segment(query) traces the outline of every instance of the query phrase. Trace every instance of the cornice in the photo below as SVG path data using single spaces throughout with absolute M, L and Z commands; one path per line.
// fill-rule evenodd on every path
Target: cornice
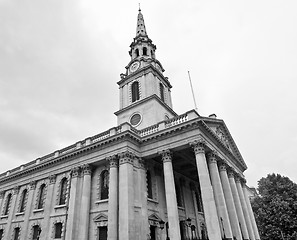
M 159 77 L 166 83 L 169 88 L 172 88 L 172 86 L 169 81 L 167 77 L 166 77 L 157 69 L 151 64 L 148 65 L 143 67 L 142 67 L 133 73 L 130 74 L 125 76 L 124 78 L 117 82 L 117 83 L 120 87 L 126 83 L 127 82 L 133 81 L 135 79 L 144 75 L 145 74 L 150 73 L 150 72 Z M 135 61 L 135 58 L 134 60 L 130 62 L 126 68 L 130 66 L 131 63 Z M 143 60 L 146 58 L 141 58 L 138 60 Z M 146 61 L 152 61 L 147 59 Z
M 177 116 L 177 113 L 176 113 L 166 104 L 155 94 L 154 94 L 150 96 L 142 99 L 122 109 L 121 109 L 114 113 L 117 116 L 123 112 L 135 107 L 142 104 L 143 103 L 149 101 L 153 99 L 157 100 L 160 104 L 175 116 Z

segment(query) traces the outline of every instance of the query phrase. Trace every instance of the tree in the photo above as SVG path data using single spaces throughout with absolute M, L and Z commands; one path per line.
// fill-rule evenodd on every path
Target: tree
M 268 174 L 266 178 L 261 178 L 258 182 L 258 189 L 259 195 L 253 200 L 252 205 L 254 212 L 260 235 L 262 240 L 297 240 L 297 184 L 293 182 L 287 177 L 282 176 L 279 174 L 272 174 Z

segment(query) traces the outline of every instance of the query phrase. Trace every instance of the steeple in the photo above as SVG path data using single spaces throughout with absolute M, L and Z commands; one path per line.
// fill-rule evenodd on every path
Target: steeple
M 164 70 L 161 63 L 157 60 L 155 55 L 156 47 L 148 36 L 146 30 L 142 13 L 140 7 L 139 9 L 137 19 L 136 36 L 130 46 L 129 56 L 132 58 L 126 67 L 126 72 L 121 74 L 120 75 L 121 79 L 118 83 L 120 91 L 120 109 L 115 113 L 118 118 L 118 125 L 128 121 L 133 127 L 140 129 L 144 128 L 173 117 L 177 115 L 172 109 L 171 92 L 170 90 L 172 86 L 168 80 L 168 78 L 163 75 Z
M 141 12 L 141 10 L 139 7 L 139 11 L 137 19 L 136 37 L 137 38 L 139 36 L 147 36 L 144 20 L 143 16 Z

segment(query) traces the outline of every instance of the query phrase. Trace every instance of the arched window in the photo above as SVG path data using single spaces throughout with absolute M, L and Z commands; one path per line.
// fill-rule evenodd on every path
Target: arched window
M 139 83 L 140 82 L 137 81 L 133 82 L 131 87 L 132 95 L 132 102 L 134 102 L 138 100 L 139 100 Z
M 61 239 L 62 237 L 62 230 L 63 226 L 61 222 L 57 222 L 59 223 L 55 223 L 54 227 L 55 229 L 54 228 L 55 232 L 54 237 L 56 239 Z
M 66 177 L 62 179 L 61 182 L 60 186 L 59 199 L 59 205 L 63 205 L 66 204 L 67 187 L 67 179 Z
M 39 225 L 35 225 L 34 227 L 33 225 L 33 235 L 32 239 L 35 240 L 39 240 L 40 239 L 41 229 Z
M 136 49 L 135 52 L 137 58 L 139 55 L 139 49 Z
M 46 186 L 47 185 L 43 184 L 40 186 L 39 193 L 37 207 L 37 209 L 43 209 L 44 205 L 45 192 L 45 188 Z
M 10 205 L 12 194 L 10 193 L 7 195 L 6 202 L 4 210 L 4 215 L 8 215 L 9 211 Z
M 15 228 L 14 229 L 14 235 L 13 239 L 16 240 L 18 240 L 20 235 L 20 229 L 21 228 L 17 227 Z
M 147 48 L 145 47 L 143 47 L 143 55 L 146 56 L 147 56 Z
M 101 172 L 100 179 L 100 200 L 108 199 L 109 189 L 109 172 L 106 170 L 105 170 Z
M 163 102 L 164 102 L 164 87 L 162 83 L 159 84 L 160 88 L 160 97 Z
M 154 58 L 154 53 L 152 49 L 151 52 L 151 57 Z
M 21 213 L 25 211 L 26 202 L 27 198 L 27 193 L 28 193 L 27 189 L 24 189 L 21 196 L 20 205 L 19 212 Z
M 147 175 L 146 173 L 147 179 L 147 184 L 148 198 L 153 199 L 153 195 L 152 182 L 151 174 L 149 170 L 147 170 Z

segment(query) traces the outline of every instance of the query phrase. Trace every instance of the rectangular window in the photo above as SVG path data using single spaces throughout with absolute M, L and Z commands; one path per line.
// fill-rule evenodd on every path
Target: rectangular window
M 14 229 L 14 238 L 12 239 L 17 240 L 18 240 L 20 235 L 20 228 L 18 227 Z
M 98 227 L 98 240 L 107 240 L 107 226 L 101 226 L 103 227 Z
M 58 239 L 62 238 L 62 223 L 60 222 L 58 223 L 56 223 L 55 226 L 55 239 L 57 239 L 58 237 Z
M 4 239 L 3 238 L 3 229 L 0 229 L 0 240 Z

